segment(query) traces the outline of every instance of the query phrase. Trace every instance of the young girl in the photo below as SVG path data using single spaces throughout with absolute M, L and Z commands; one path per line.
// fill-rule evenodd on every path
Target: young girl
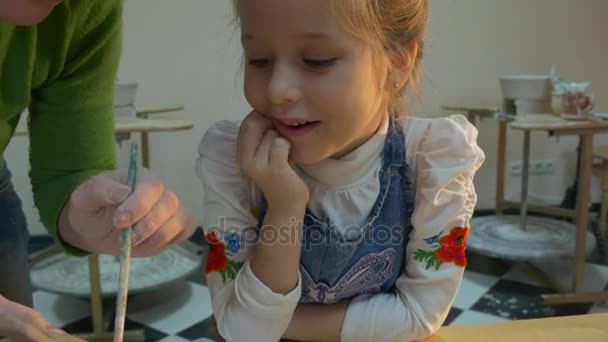
M 476 143 L 477 131 L 462 116 L 434 119 L 404 117 L 398 103 L 405 89 L 414 86 L 428 17 L 427 0 L 236 0 L 235 5 L 240 23 L 245 62 L 244 89 L 246 99 L 253 109 L 242 122 L 219 121 L 208 130 L 200 143 L 197 173 L 204 186 L 204 227 L 210 248 L 207 264 L 207 277 L 219 333 L 227 341 L 276 341 L 282 338 L 307 341 L 411 341 L 431 335 L 442 325 L 458 290 L 466 264 L 465 249 L 469 222 L 477 200 L 472 179 L 485 157 Z

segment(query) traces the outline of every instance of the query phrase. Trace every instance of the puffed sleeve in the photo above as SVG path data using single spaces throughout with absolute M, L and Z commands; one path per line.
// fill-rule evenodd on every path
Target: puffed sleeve
M 201 140 L 198 150 L 199 157 L 196 162 L 196 173 L 203 185 L 203 227 L 210 249 L 207 259 L 207 282 L 211 294 L 213 311 L 219 331 L 223 338 L 229 341 L 278 341 L 287 329 L 299 300 L 301 289 L 299 281 L 297 287 L 286 295 L 275 293 L 256 277 L 249 264 L 249 260 L 258 238 L 256 227 L 258 218 L 253 188 L 250 182 L 241 173 L 236 156 L 236 142 L 240 123 L 229 121 L 220 121 L 209 128 Z
M 417 146 L 407 149 L 415 153 L 415 206 L 411 220 L 413 226 L 406 249 L 406 265 L 401 276 L 397 279 L 395 292 L 356 297 L 348 308 L 341 334 L 344 341 L 413 341 L 430 336 L 439 329 L 445 320 L 459 288 L 467 261 L 465 254 L 466 241 L 469 233 L 469 223 L 476 205 L 477 197 L 473 183 L 474 175 L 485 159 L 485 155 L 477 144 L 477 129 L 460 115 L 426 121 L 422 136 L 414 142 Z

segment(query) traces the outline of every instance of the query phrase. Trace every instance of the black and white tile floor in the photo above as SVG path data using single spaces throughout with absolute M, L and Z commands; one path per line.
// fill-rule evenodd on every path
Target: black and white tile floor
M 446 323 L 448 325 L 497 322 L 515 319 L 524 319 L 589 313 L 594 312 L 608 312 L 608 303 L 546 306 L 540 302 L 540 294 L 555 292 L 538 273 L 534 267 L 524 263 L 510 263 L 470 253 L 469 263 L 460 289 Z M 129 299 L 126 329 L 144 329 L 147 341 L 191 341 L 208 335 L 208 325 L 204 322 L 212 313 L 209 292 L 204 285 L 202 271 L 188 279 L 158 290 L 133 296 Z M 50 293 L 38 289 L 34 294 L 34 306 L 53 324 L 62 328 L 71 333 L 86 333 L 92 331 L 89 303 L 85 300 Z M 588 290 L 602 290 L 608 285 L 608 266 L 588 263 L 586 281 Z M 107 310 L 113 312 L 113 302 L 105 303 Z M 39 241 L 32 246 L 33 251 L 41 246 Z M 106 327 L 110 332 L 112 327 Z M 565 280 L 569 276 L 564 274 Z

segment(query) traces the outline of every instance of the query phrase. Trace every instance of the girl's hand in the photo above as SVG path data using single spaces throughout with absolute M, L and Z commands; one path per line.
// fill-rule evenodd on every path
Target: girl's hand
M 258 112 L 250 112 L 243 121 L 239 132 L 237 146 L 237 154 L 239 163 L 244 174 L 252 179 L 263 192 L 270 206 L 277 207 L 293 205 L 295 200 L 305 206 L 309 198 L 309 189 L 289 163 L 289 157 L 290 145 L 289 141 L 279 136 L 270 120 Z

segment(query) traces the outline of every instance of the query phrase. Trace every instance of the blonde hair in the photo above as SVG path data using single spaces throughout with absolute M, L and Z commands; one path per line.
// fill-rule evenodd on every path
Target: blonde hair
M 396 92 L 392 90 L 388 105 L 390 112 L 399 115 L 405 114 L 404 100 L 405 90 L 411 88 L 419 92 L 419 71 L 424 49 L 424 38 L 426 33 L 428 18 L 428 0 L 328 0 L 330 9 L 341 27 L 347 32 L 369 44 L 376 53 L 391 60 L 405 55 L 412 44 L 417 47 L 413 65 L 406 85 L 401 85 L 400 91 Z M 239 0 L 232 0 L 238 21 L 238 10 Z

